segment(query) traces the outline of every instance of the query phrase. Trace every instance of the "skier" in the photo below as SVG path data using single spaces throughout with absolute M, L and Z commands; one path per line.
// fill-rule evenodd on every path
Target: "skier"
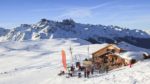
M 87 75 L 86 68 L 84 68 L 84 76 L 86 79 Z
M 132 64 L 130 62 L 129 65 L 130 69 L 132 66 Z
M 109 68 L 107 64 L 105 67 L 106 73 L 108 73 Z
M 73 73 L 75 69 L 73 65 L 71 66 L 71 70 Z
M 75 69 L 73 65 L 70 67 L 70 76 L 72 77 Z
M 76 67 L 78 67 L 79 69 L 80 63 L 81 62 L 76 62 Z
M 78 78 L 81 78 L 81 71 L 82 70 L 78 69 Z
M 90 72 L 89 70 L 86 71 L 87 75 L 87 78 L 89 78 Z
M 94 73 L 94 66 L 92 64 L 91 71 L 92 76 Z

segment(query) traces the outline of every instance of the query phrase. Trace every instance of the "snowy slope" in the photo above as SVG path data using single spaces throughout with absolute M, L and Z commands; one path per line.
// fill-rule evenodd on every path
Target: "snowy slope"
M 67 62 L 69 63 L 71 59 L 69 51 L 70 46 L 72 47 L 73 51 L 73 56 L 78 56 L 79 54 L 81 58 L 85 58 L 88 57 L 87 54 L 87 48 L 89 44 L 90 49 L 90 53 L 91 53 L 96 50 L 103 46 L 107 45 L 105 44 L 91 44 L 88 42 L 84 40 L 75 38 L 69 39 L 63 39 L 58 38 L 58 39 L 43 40 L 35 41 L 31 41 L 15 42 L 17 41 L 1 42 L 0 45 L 0 84 L 78 84 L 128 84 L 149 84 L 150 82 L 150 60 L 146 60 L 141 62 L 139 62 L 131 67 L 133 68 L 125 67 L 110 72 L 107 74 L 98 74 L 93 76 L 92 78 L 86 79 L 83 78 L 79 79 L 76 77 L 70 78 L 68 79 L 64 77 L 61 77 L 57 76 L 58 72 L 62 70 L 61 57 L 61 51 L 63 48 L 66 52 L 67 56 Z
M 130 51 L 143 52 L 141 51 L 149 52 L 150 53 L 149 49 L 141 48 L 130 44 L 126 42 L 121 42 L 117 44 L 119 47 L 125 50 Z

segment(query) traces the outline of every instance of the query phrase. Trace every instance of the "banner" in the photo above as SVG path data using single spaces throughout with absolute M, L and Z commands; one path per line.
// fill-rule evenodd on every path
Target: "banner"
M 65 70 L 67 69 L 66 59 L 66 55 L 64 50 L 62 50 L 62 63 Z

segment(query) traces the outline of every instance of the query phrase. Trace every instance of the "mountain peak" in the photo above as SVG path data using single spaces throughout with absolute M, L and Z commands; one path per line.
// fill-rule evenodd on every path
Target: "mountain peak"
M 51 21 L 44 18 L 42 19 L 37 23 L 40 25 L 41 25 L 47 24 Z
M 44 18 L 39 21 L 41 22 L 49 22 L 50 20 Z
M 32 25 L 26 24 L 21 24 L 20 27 L 30 27 Z

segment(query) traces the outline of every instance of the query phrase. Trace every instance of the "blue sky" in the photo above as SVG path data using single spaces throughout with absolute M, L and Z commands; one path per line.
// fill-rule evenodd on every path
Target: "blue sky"
M 135 29 L 142 29 L 146 30 L 150 28 L 150 0 L 0 0 L 0 25 L 1 27 L 10 28 L 17 26 L 21 24 L 28 23 L 30 24 L 38 22 L 41 18 L 46 18 L 52 20 L 56 20 L 60 21 L 63 19 L 67 18 L 71 18 L 75 20 L 77 22 L 94 24 L 113 25 L 118 25 L 118 26 L 130 28 Z

